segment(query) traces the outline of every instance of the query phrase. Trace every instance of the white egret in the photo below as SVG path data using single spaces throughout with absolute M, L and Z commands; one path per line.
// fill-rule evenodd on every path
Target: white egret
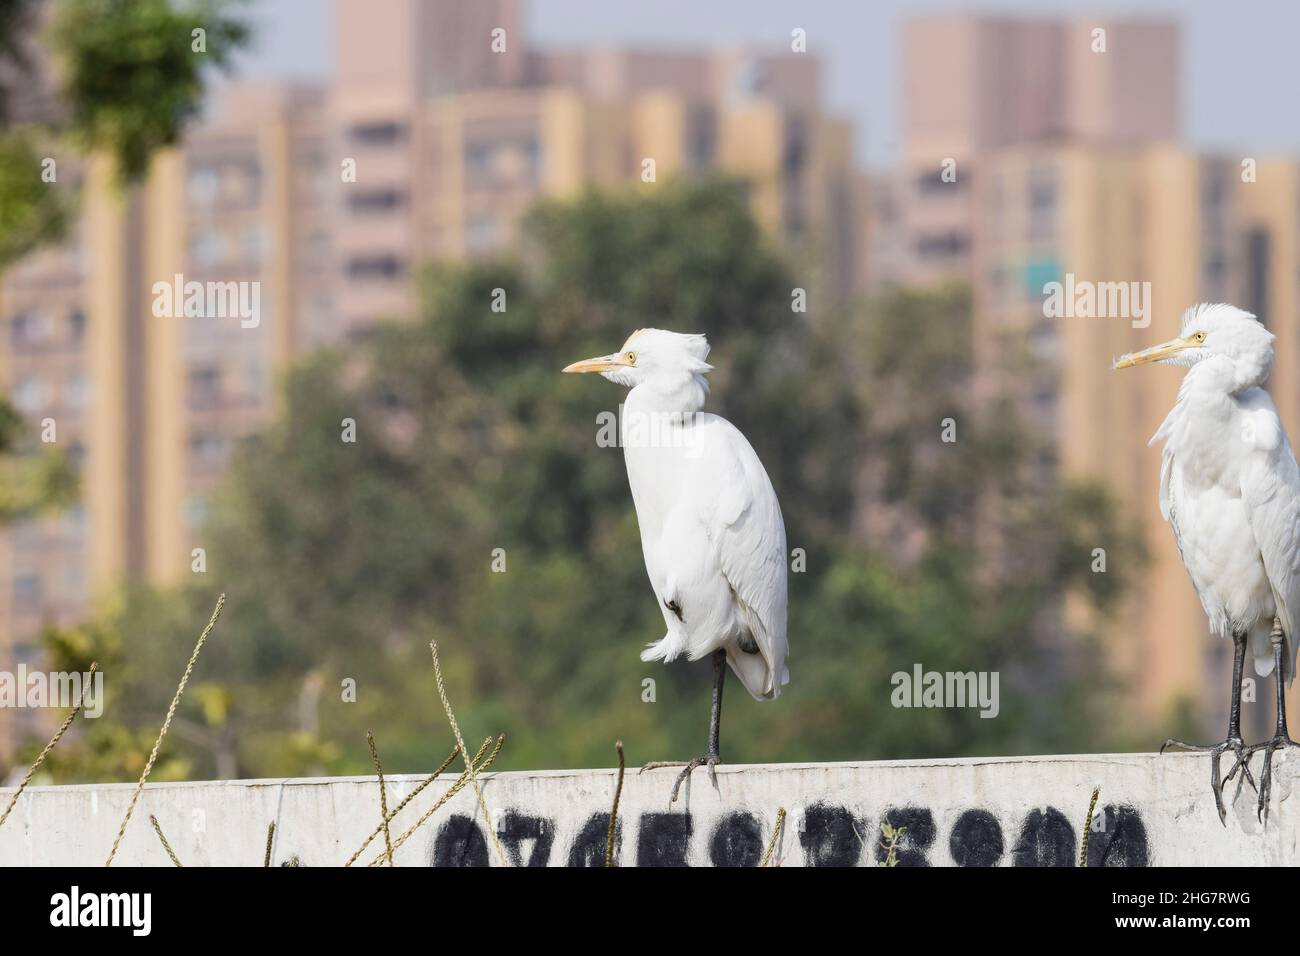
M 1154 362 L 1188 367 L 1175 405 L 1150 441 L 1164 440 L 1159 498 L 1162 515 L 1172 527 L 1180 552 L 1213 631 L 1234 643 L 1233 682 L 1227 739 L 1211 747 L 1195 747 L 1172 739 L 1165 744 L 1211 753 L 1211 783 L 1221 821 L 1226 820 L 1221 788 L 1238 770 L 1254 786 L 1249 760 L 1258 749 L 1265 752 L 1259 787 L 1258 815 L 1267 811 L 1274 751 L 1295 745 L 1287 731 L 1283 679 L 1289 685 L 1295 675 L 1296 649 L 1293 628 L 1300 616 L 1300 471 L 1273 402 L 1262 386 L 1274 363 L 1273 336 L 1253 315 L 1226 304 L 1199 304 L 1184 312 L 1179 338 L 1121 358 L 1116 369 Z M 1271 740 L 1245 748 L 1240 734 L 1240 705 L 1243 659 L 1249 649 L 1258 676 L 1276 675 L 1276 730 Z M 1232 749 L 1236 759 L 1226 778 L 1220 780 L 1220 755 Z
M 715 765 L 720 761 L 720 718 L 723 686 L 727 664 L 754 698 L 774 700 L 789 678 L 786 666 L 787 593 L 786 536 L 777 496 L 758 457 L 742 433 L 722 417 L 700 411 L 708 394 L 709 346 L 704 336 L 644 328 L 632 334 L 617 353 L 569 364 L 564 373 L 600 373 L 605 379 L 630 388 L 620 417 L 620 437 L 639 527 L 646 569 L 668 631 L 641 653 L 642 660 L 699 659 L 711 654 L 714 678 L 708 753 L 689 761 L 655 762 L 644 767 L 684 766 L 673 787 L 671 801 L 694 769 L 706 765 L 716 785 Z

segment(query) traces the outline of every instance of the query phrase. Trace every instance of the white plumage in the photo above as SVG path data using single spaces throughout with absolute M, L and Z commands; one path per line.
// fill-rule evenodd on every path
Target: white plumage
M 1164 441 L 1159 498 L 1162 516 L 1170 523 L 1185 564 L 1214 633 L 1226 638 L 1244 629 L 1257 674 L 1267 677 L 1274 668 L 1269 637 L 1275 615 L 1281 619 L 1287 645 L 1286 680 L 1293 679 L 1295 654 L 1291 623 L 1300 611 L 1300 472 L 1273 402 L 1261 385 L 1273 365 L 1272 335 L 1248 313 L 1227 305 L 1201 305 L 1188 310 L 1183 317 L 1182 339 L 1205 331 L 1205 344 L 1170 358 L 1172 364 L 1190 364 L 1176 403 L 1150 442 Z
M 671 661 L 682 654 L 695 661 L 718 649 L 726 649 L 729 665 L 755 699 L 773 699 L 788 680 L 786 632 L 787 617 L 786 538 L 779 505 L 767 474 L 746 438 L 731 423 L 711 413 L 691 415 L 680 427 L 689 432 L 680 448 L 638 447 L 624 439 L 625 459 L 639 526 L 647 571 L 665 620 L 667 633 L 641 653 L 642 659 Z M 625 406 L 624 433 L 629 416 L 644 411 L 652 397 L 639 386 L 631 391 Z M 749 639 L 758 646 L 757 654 L 740 649 Z M 681 619 L 670 607 L 674 603 L 682 610 Z
M 785 529 L 775 491 L 756 453 L 740 431 L 723 418 L 701 411 L 708 392 L 706 337 L 645 328 L 632 334 L 619 352 L 571 364 L 565 372 L 595 372 L 630 389 L 620 414 L 620 434 L 649 580 L 666 626 L 665 635 L 642 651 L 643 661 L 712 658 L 714 670 L 713 703 L 707 754 L 689 761 L 651 763 L 646 768 L 685 765 L 672 791 L 672 801 L 693 769 L 706 764 L 711 772 L 720 759 L 720 719 L 723 683 L 728 666 L 755 699 L 774 700 L 787 682 L 787 578 Z
M 1171 526 L 1183 560 L 1214 633 L 1234 640 L 1237 669 L 1244 653 L 1251 655 L 1257 675 L 1270 675 L 1278 664 L 1278 732 L 1273 741 L 1245 749 L 1240 741 L 1240 685 L 1234 684 L 1228 740 L 1207 750 L 1215 752 L 1212 783 L 1223 816 L 1217 754 L 1231 748 L 1239 758 L 1228 779 L 1241 767 L 1244 779 L 1249 779 L 1249 755 L 1258 749 L 1267 749 L 1259 805 L 1265 807 L 1273 749 L 1288 744 L 1281 681 L 1293 681 L 1297 651 L 1292 627 L 1300 618 L 1300 471 L 1273 401 L 1262 387 L 1273 365 L 1273 335 L 1252 315 L 1227 304 L 1202 304 L 1185 311 L 1179 338 L 1118 360 L 1117 369 L 1153 362 L 1188 367 L 1176 403 L 1150 441 L 1164 442 L 1159 495 L 1161 513 Z
M 759 459 L 744 435 L 724 418 L 700 411 L 707 395 L 708 343 L 703 335 L 687 335 L 656 329 L 641 329 L 629 338 L 619 353 L 571 365 L 566 371 L 598 371 L 608 380 L 630 387 L 620 418 L 620 435 L 650 583 L 665 621 L 666 634 L 642 653 L 642 660 L 701 659 L 716 650 L 726 650 L 728 665 L 755 699 L 774 699 L 789 678 L 786 664 L 787 580 L 785 528 L 775 492 Z

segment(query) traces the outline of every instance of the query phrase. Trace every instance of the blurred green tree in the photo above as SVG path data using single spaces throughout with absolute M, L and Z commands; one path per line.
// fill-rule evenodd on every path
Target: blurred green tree
M 123 182 L 135 182 L 146 174 L 152 153 L 177 142 L 187 123 L 200 113 L 206 86 L 205 71 L 229 68 L 235 52 L 247 43 L 251 34 L 246 23 L 230 14 L 232 0 L 192 0 L 186 4 L 168 0 L 60 0 L 50 38 L 63 66 L 61 98 L 67 107 L 69 131 L 84 151 L 103 149 L 113 156 Z
M 144 178 L 152 153 L 179 140 L 187 122 L 199 113 L 210 68 L 229 68 L 233 53 L 249 41 L 247 25 L 229 12 L 242 0 L 197 0 L 191 3 L 151 0 L 0 0 L 0 272 L 44 245 L 61 240 L 75 217 L 77 177 L 50 175 L 52 159 L 69 151 L 100 152 L 112 158 L 124 188 Z M 38 441 L 30 425 L 7 400 L 0 398 L 0 525 L 66 505 L 77 496 L 75 467 L 55 446 Z M 85 744 L 87 775 L 95 780 L 97 764 L 128 768 L 137 762 L 138 741 L 98 723 L 101 733 L 88 733 Z M 53 634 L 49 643 L 57 649 L 61 635 Z
M 427 642 L 437 638 L 453 702 L 471 743 L 498 729 L 511 734 L 501 767 L 607 765 L 615 737 L 623 737 L 633 763 L 698 751 L 707 708 L 707 665 L 640 663 L 638 648 L 661 635 L 662 618 L 648 589 L 620 449 L 597 447 L 598 416 L 622 401 L 618 386 L 558 374 L 571 359 L 614 349 L 637 326 L 707 332 L 713 345 L 710 408 L 732 419 L 751 438 L 781 497 L 791 549 L 800 549 L 807 568 L 791 575 L 791 684 L 777 703 L 757 704 L 731 685 L 723 755 L 729 762 L 1027 752 L 1104 746 L 1109 684 L 1093 635 L 1067 626 L 1062 608 L 1071 597 L 1105 612 L 1140 553 L 1119 528 L 1105 493 L 1034 478 L 1041 443 L 1016 421 L 1012 402 L 981 406 L 972 396 L 970 301 L 962 289 L 891 293 L 861 309 L 812 318 L 790 312 L 793 279 L 750 215 L 743 184 L 727 180 L 667 184 L 650 193 L 591 194 L 534 210 L 514 258 L 434 267 L 425 278 L 423 319 L 382 326 L 363 344 L 317 354 L 287 377 L 283 415 L 241 451 L 210 512 L 207 573 L 179 593 L 131 593 L 98 627 L 112 634 L 130 668 L 117 678 L 109 714 L 132 732 L 155 721 L 218 590 L 228 592 L 227 612 L 201 663 L 204 678 L 229 690 L 216 721 L 193 699 L 182 714 L 211 733 L 185 739 L 184 760 L 201 775 L 233 760 L 242 775 L 368 770 L 364 729 L 374 728 L 388 769 L 422 770 L 445 753 L 450 743 L 433 685 Z M 926 670 L 1000 672 L 1000 716 L 983 720 L 975 710 L 902 710 L 891 705 L 893 673 Z M 1099 585 L 1086 560 L 1095 541 L 1108 546 L 1111 571 Z M 959 441 L 942 441 L 941 419 L 959 422 Z M 77 775 L 75 746 L 63 754 L 63 772 Z
M 42 244 L 60 239 L 71 219 L 72 185 L 45 178 L 43 161 L 58 149 L 72 148 L 84 153 L 102 151 L 114 160 L 122 184 L 136 183 L 147 173 L 150 156 L 157 150 L 178 141 L 187 123 L 199 113 L 211 69 L 229 69 L 234 55 L 251 38 L 247 24 L 229 12 L 243 0 L 194 0 L 188 4 L 167 0 L 53 0 L 51 5 L 31 0 L 0 0 L 0 270 Z M 31 101 L 23 111 L 13 110 L 15 94 L 21 90 Z

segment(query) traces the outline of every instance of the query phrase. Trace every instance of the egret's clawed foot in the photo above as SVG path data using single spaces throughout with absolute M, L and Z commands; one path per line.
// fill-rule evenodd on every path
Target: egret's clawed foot
M 1226 811 L 1222 796 L 1223 785 L 1229 781 L 1241 770 L 1234 796 L 1234 803 L 1240 792 L 1244 782 L 1249 782 L 1254 790 L 1259 791 L 1249 767 L 1249 759 L 1253 749 L 1247 749 L 1240 737 L 1231 737 L 1220 743 L 1211 746 L 1193 745 L 1174 739 L 1167 740 L 1160 749 L 1161 754 L 1169 747 L 1177 747 L 1187 751 L 1207 753 L 1211 755 L 1211 787 L 1214 794 L 1218 813 L 1221 822 L 1226 826 Z M 1233 766 L 1225 777 L 1220 778 L 1220 756 L 1228 750 L 1233 751 L 1236 759 Z
M 669 767 L 683 767 L 676 779 L 670 797 L 670 804 L 675 803 L 682 785 L 690 776 L 693 771 L 702 766 L 708 766 L 711 784 L 716 788 L 717 784 L 715 767 L 721 762 L 718 754 L 697 757 L 689 761 L 657 761 L 649 763 L 642 767 L 640 772 Z
M 1267 823 L 1268 803 L 1271 790 L 1272 764 L 1273 755 L 1277 750 L 1289 747 L 1296 747 L 1300 748 L 1300 744 L 1290 739 L 1286 733 L 1279 733 L 1268 741 L 1250 746 L 1247 750 L 1248 757 L 1258 751 L 1264 751 L 1264 759 L 1261 775 L 1260 785 L 1258 789 L 1259 799 L 1257 810 L 1257 817 L 1261 823 Z

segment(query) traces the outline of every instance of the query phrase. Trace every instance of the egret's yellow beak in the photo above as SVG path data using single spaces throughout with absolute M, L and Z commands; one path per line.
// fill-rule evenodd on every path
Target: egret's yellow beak
M 600 373 L 631 364 L 620 354 L 614 354 L 605 356 L 591 358 L 572 363 L 563 369 L 563 373 Z
M 1135 353 L 1126 354 L 1115 361 L 1113 368 L 1117 370 L 1160 361 L 1168 358 L 1185 349 L 1195 347 L 1196 343 L 1184 338 L 1177 338 Z

